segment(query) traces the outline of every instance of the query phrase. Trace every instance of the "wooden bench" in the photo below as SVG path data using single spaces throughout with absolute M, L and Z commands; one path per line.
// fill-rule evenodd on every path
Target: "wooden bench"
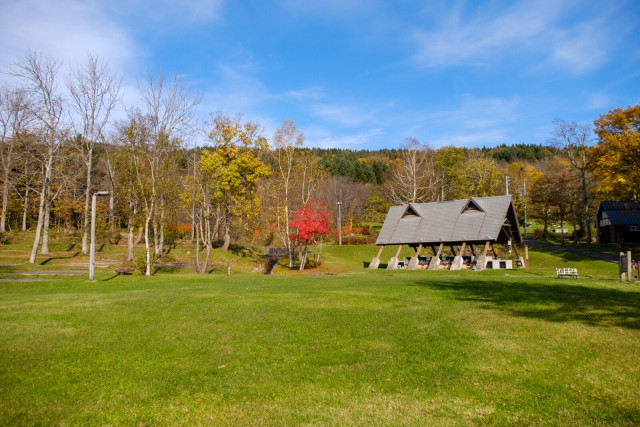
M 562 278 L 566 277 L 578 279 L 578 275 L 577 268 L 556 268 L 556 274 L 557 278 Z

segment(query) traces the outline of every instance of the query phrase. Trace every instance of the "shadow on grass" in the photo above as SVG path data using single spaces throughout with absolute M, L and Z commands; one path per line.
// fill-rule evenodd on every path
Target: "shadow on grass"
M 447 279 L 436 282 L 423 280 L 416 281 L 414 285 L 452 293 L 457 300 L 478 302 L 485 308 L 505 310 L 515 316 L 539 319 L 552 322 L 562 322 L 575 321 L 594 326 L 615 326 L 633 329 L 640 329 L 640 292 L 590 287 L 563 281 L 550 279 L 549 283 L 533 283 L 514 278 L 511 282 L 502 282 L 455 279 Z
M 73 258 L 79 255 L 80 253 L 80 251 L 78 251 L 73 254 L 74 255 L 62 257 L 50 257 L 44 260 L 39 264 L 41 265 L 45 265 L 54 260 L 68 259 Z

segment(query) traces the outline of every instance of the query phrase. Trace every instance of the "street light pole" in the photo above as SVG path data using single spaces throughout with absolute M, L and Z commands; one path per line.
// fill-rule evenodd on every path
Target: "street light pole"
M 342 238 L 341 219 L 341 208 L 342 202 L 337 202 L 338 210 L 338 221 L 339 241 L 339 246 L 343 245 L 342 244 Z
M 97 196 L 106 196 L 110 195 L 110 191 L 99 191 L 93 193 L 92 198 L 91 228 L 90 258 L 89 273 L 89 281 L 94 281 L 95 261 L 95 232 L 96 212 L 96 208 Z

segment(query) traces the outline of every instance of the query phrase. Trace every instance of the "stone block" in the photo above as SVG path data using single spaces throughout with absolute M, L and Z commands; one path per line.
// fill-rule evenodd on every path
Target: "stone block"
M 374 257 L 370 263 L 368 267 L 368 269 L 378 269 L 378 268 L 380 264 L 380 259 L 376 257 Z
M 454 257 L 454 258 L 451 265 L 450 270 L 462 270 L 463 260 L 462 256 L 458 255 Z
M 441 261 L 439 257 L 432 257 L 428 267 L 428 270 L 436 270 L 439 268 Z
M 397 269 L 399 262 L 398 258 L 396 257 L 392 257 L 389 261 L 387 265 L 387 270 L 393 270 Z

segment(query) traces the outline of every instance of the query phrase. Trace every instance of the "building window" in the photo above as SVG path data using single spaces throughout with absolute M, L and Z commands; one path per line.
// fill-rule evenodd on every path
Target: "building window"
M 639 231 L 637 226 L 630 226 L 630 231 Z

